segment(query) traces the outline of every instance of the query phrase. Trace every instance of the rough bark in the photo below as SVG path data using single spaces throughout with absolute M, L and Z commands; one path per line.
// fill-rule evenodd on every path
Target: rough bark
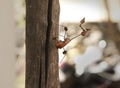
M 26 88 L 59 88 L 58 71 L 58 51 L 55 46 L 55 42 L 56 42 L 53 38 L 53 37 L 57 37 L 58 33 L 58 26 L 51 22 L 54 20 L 54 22 L 58 23 L 59 21 L 59 0 L 26 0 Z

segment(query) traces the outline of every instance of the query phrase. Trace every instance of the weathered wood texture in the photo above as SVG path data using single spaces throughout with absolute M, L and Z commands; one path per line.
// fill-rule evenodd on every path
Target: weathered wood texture
M 52 38 L 58 36 L 58 25 L 56 25 L 53 23 L 51 22 L 53 21 L 57 23 L 59 22 L 59 0 L 26 0 L 26 86 L 24 87 L 29 88 L 59 88 L 58 69 L 58 51 L 55 46 L 55 42 L 57 42 Z

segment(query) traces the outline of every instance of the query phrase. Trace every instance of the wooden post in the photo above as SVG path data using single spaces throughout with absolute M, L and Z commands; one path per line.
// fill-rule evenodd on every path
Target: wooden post
M 58 36 L 58 25 L 56 25 L 53 23 L 51 22 L 53 21 L 57 23 L 59 22 L 59 0 L 26 0 L 26 88 L 59 88 L 58 69 L 58 51 L 55 46 L 56 40 L 53 39 L 53 38 Z

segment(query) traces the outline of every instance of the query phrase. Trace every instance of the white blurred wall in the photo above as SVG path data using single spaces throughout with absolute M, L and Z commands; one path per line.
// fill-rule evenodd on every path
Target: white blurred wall
M 77 24 L 80 20 L 81 19 L 84 17 L 85 17 L 87 22 L 89 21 L 90 22 L 99 22 L 106 21 L 107 19 L 107 15 L 105 5 L 104 0 L 60 0 L 60 22 L 77 22 Z M 108 2 L 110 10 L 110 15 L 113 22 L 120 22 L 120 0 L 108 0 Z
M 15 72 L 15 32 L 14 25 L 15 27 L 14 22 L 15 24 L 14 20 L 14 18 L 13 14 L 14 16 L 13 3 L 14 5 L 13 0 L 0 0 L 0 88 L 14 88 Z

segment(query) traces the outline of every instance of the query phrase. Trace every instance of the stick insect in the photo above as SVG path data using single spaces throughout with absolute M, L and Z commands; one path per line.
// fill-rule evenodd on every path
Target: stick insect
M 65 36 L 67 35 L 68 27 L 62 25 L 59 25 L 60 26 L 63 27 L 65 32 L 63 37 L 64 37 L 64 40 L 62 41 L 62 40 L 58 40 L 56 41 L 56 47 L 57 49 L 63 49 L 64 51 L 63 51 L 64 56 L 60 62 L 61 64 L 64 59 L 66 54 L 67 54 L 67 50 L 64 49 L 65 46 L 69 43 L 76 38 L 82 35 L 82 36 L 85 36 L 90 29 L 84 28 L 83 25 L 85 23 L 85 17 L 80 21 L 80 25 L 79 26 L 82 29 L 82 32 L 74 37 L 72 38 L 69 38 Z M 58 25 L 58 24 L 57 25 Z

